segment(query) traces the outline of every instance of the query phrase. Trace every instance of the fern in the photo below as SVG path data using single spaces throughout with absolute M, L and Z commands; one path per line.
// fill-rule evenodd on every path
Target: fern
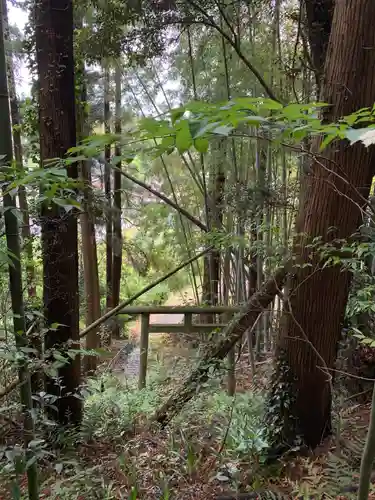
M 325 468 L 323 472 L 323 477 L 324 491 L 321 492 L 335 497 L 340 495 L 350 487 L 353 483 L 353 478 L 356 474 L 356 469 L 354 469 L 345 456 L 339 457 L 330 453 L 327 460 Z
M 325 495 L 332 498 L 336 498 L 344 493 L 346 498 L 356 498 L 356 493 L 350 493 L 350 488 L 358 482 L 358 476 L 359 468 L 363 446 L 363 438 L 356 436 L 351 436 L 351 440 L 346 440 L 342 445 L 339 456 L 332 453 L 327 454 L 325 465 L 322 471 L 319 481 L 314 482 L 311 476 L 307 480 L 308 483 L 314 483 L 314 494 Z

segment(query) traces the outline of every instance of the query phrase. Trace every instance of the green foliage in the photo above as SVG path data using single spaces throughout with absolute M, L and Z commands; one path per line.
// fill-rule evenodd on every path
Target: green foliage
M 170 269 L 169 264 L 173 258 L 170 254 L 170 249 L 162 239 L 161 244 L 147 248 L 147 240 L 140 240 L 140 244 L 146 249 L 142 253 L 138 250 L 132 252 L 133 259 L 129 257 L 129 253 L 127 251 L 129 243 L 125 240 L 124 256 L 128 255 L 128 258 L 124 258 L 122 268 L 120 292 L 120 298 L 122 301 L 133 296 L 137 292 L 162 275 Z M 173 290 L 180 289 L 186 284 L 187 280 L 186 273 L 182 272 L 179 275 L 168 281 L 161 283 L 149 291 L 134 302 L 134 305 L 159 305 L 163 304 Z M 103 244 L 98 244 L 98 258 L 100 282 L 105 284 L 105 248 Z M 146 272 L 142 272 L 141 267 L 145 265 L 142 256 L 146 259 Z M 105 294 L 103 288 L 101 296 L 103 301 Z M 138 243 L 138 238 L 134 241 Z
M 40 149 L 39 131 L 38 129 L 39 115 L 36 97 L 35 94 L 32 98 L 27 98 L 22 102 L 20 104 L 20 113 L 22 121 L 20 128 L 24 143 L 23 144 L 23 154 L 26 161 L 27 162 L 31 161 L 34 165 L 39 165 L 40 159 L 39 149 Z
M 229 428 L 225 444 L 225 452 L 231 455 L 239 457 L 243 456 L 263 459 L 268 445 L 264 420 L 265 401 L 263 396 L 259 393 L 239 393 L 234 398 L 230 397 L 224 392 L 218 392 L 212 396 L 212 400 L 208 402 L 209 408 L 207 412 L 210 417 L 218 422 L 228 420 L 227 424 Z M 224 425 L 220 426 L 223 431 Z
M 51 500 L 81 500 L 82 498 L 89 500 L 94 500 L 98 499 L 107 500 L 117 500 L 116 492 L 111 483 L 106 483 L 101 474 L 100 467 L 96 466 L 88 468 L 83 466 L 77 461 L 73 459 L 56 465 L 60 466 L 56 469 L 57 475 L 55 481 L 47 481 L 43 486 L 41 498 L 47 498 Z M 60 474 L 64 471 L 64 477 Z
M 204 429 L 210 430 L 219 442 L 225 435 L 225 455 L 235 457 L 247 456 L 264 457 L 267 446 L 266 431 L 263 423 L 264 409 L 264 399 L 261 394 L 251 392 L 240 394 L 233 398 L 228 396 L 223 390 L 217 390 L 217 380 L 211 380 L 210 388 L 191 402 L 181 415 L 177 416 L 171 426 L 171 432 L 182 431 L 188 444 L 196 427 L 200 426 L 200 432 Z M 101 438 L 117 440 L 132 434 L 136 421 L 151 416 L 162 400 L 165 382 L 170 378 L 156 366 L 150 374 L 147 387 L 140 392 L 131 380 L 125 384 L 109 375 L 105 376 L 99 380 L 90 381 L 86 398 L 83 428 L 83 438 L 88 440 Z
M 160 118 L 143 118 L 138 121 L 137 125 L 129 128 L 126 133 L 126 142 L 124 137 L 117 137 L 112 134 L 108 136 L 94 136 L 85 140 L 83 144 L 71 150 L 72 155 L 79 153 L 91 157 L 101 153 L 104 144 L 112 144 L 120 140 L 122 148 L 122 161 L 131 162 L 136 155 L 147 154 L 154 158 L 174 151 L 185 152 L 198 140 L 198 150 L 207 149 L 207 140 L 220 136 L 223 137 L 258 138 L 251 133 L 254 128 L 269 136 L 275 146 L 283 142 L 290 144 L 300 144 L 305 138 L 318 135 L 323 137 L 321 150 L 335 139 L 350 138 L 353 129 L 363 122 L 370 123 L 374 121 L 374 109 L 367 108 L 342 118 L 338 123 L 325 124 L 319 117 L 319 110 L 327 106 L 327 103 L 293 104 L 284 106 L 270 99 L 243 97 L 213 104 L 198 102 L 192 102 L 182 107 L 173 109 Z
M 90 394 L 86 397 L 84 408 L 84 417 L 82 427 L 83 438 L 91 440 L 101 438 L 118 440 L 133 432 L 136 418 L 151 415 L 161 401 L 161 397 L 156 388 L 152 386 L 139 391 L 133 384 L 126 386 L 110 376 L 103 379 L 90 382 L 89 390 Z

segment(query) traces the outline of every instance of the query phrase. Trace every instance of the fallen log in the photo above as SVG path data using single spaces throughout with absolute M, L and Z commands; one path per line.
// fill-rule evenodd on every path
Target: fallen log
M 282 287 L 288 272 L 288 266 L 284 266 L 279 268 L 271 278 L 263 285 L 259 291 L 252 295 L 248 302 L 243 308 L 233 319 L 224 330 L 221 338 L 216 344 L 209 346 L 196 367 L 191 373 L 179 389 L 172 394 L 169 398 L 154 414 L 151 419 L 151 422 L 157 422 L 163 427 L 169 423 L 175 415 L 179 413 L 187 402 L 196 395 L 200 385 L 208 379 L 210 367 L 217 367 L 233 347 L 240 340 L 247 329 L 252 327 L 261 312 L 268 307 L 273 299 Z

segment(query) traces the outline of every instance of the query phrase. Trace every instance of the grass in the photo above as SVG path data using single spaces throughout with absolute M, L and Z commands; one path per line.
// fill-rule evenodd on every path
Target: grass
M 163 392 L 156 383 L 139 393 L 132 385 L 120 384 L 118 380 L 107 377 L 104 392 L 100 392 L 94 383 L 86 400 L 84 425 L 81 435 L 64 436 L 65 451 L 51 450 L 52 455 L 46 460 L 40 460 L 43 481 L 41 498 L 78 500 L 131 498 L 132 490 L 135 498 L 149 500 L 164 498 L 200 500 L 214 498 L 214 494 L 227 490 L 267 488 L 293 495 L 314 494 L 315 498 L 341 498 L 354 498 L 339 496 L 340 488 L 356 481 L 358 454 L 350 450 L 355 439 L 361 450 L 361 443 L 353 423 L 366 418 L 366 408 L 360 408 L 346 420 L 341 438 L 342 446 L 338 455 L 335 440 L 331 440 L 313 456 L 294 460 L 271 469 L 263 466 L 262 459 L 265 444 L 262 431 L 263 397 L 258 393 L 239 394 L 234 401 L 213 383 L 212 389 L 193 400 L 166 430 L 151 429 L 143 424 L 159 403 Z M 25 490 L 24 474 L 20 474 L 15 482 Z M 12 478 L 12 473 L 3 471 L 2 480 Z M 8 494 L 0 499 L 23 498 L 27 497 L 13 497 Z
M 144 499 L 209 500 L 222 491 L 270 489 L 294 497 L 305 494 L 320 498 L 352 498 L 339 495 L 345 485 L 356 483 L 360 456 L 367 427 L 369 408 L 365 404 L 342 410 L 339 401 L 336 407 L 336 435 L 309 457 L 280 462 L 272 467 L 263 465 L 267 444 L 263 421 L 265 386 L 269 377 L 270 366 L 267 362 L 259 365 L 256 380 L 250 380 L 246 355 L 242 356 L 237 365 L 237 393 L 234 398 L 227 396 L 225 377 L 213 376 L 209 382 L 172 422 L 165 430 L 148 425 L 148 419 L 188 372 L 199 353 L 183 345 L 173 342 L 170 336 L 152 336 L 147 387 L 141 391 L 137 390 L 135 378 L 119 378 L 105 371 L 98 379 L 89 381 L 85 401 L 83 426 L 79 434 L 66 432 L 58 434 L 64 449 L 53 448 L 50 444 L 45 448 L 48 454 L 39 459 L 42 487 L 41 498 L 59 500 L 97 500 Z M 4 456 L 0 463 L 0 483 L 8 486 L 7 492 L 0 496 L 0 500 L 25 499 L 26 482 L 24 471 L 16 473 L 12 460 Z M 20 440 L 19 428 L 13 430 L 4 442 L 10 450 Z
M 101 380 L 91 380 L 87 388 L 82 430 L 79 436 L 66 433 L 58 438 L 65 444 L 63 453 L 49 448 L 48 465 L 45 459 L 40 461 L 43 472 L 43 498 L 60 499 L 128 498 L 133 487 L 138 493 L 136 498 L 169 498 L 168 495 L 185 495 L 181 498 L 209 498 L 224 485 L 235 487 L 239 478 L 239 466 L 244 457 L 255 457 L 263 445 L 256 430 L 260 428 L 264 402 L 259 394 L 243 394 L 232 400 L 220 387 L 220 381 L 213 379 L 206 391 L 188 404 L 183 413 L 176 418 L 168 428 L 162 431 L 150 428 L 145 424 L 167 393 L 174 389 L 181 373 L 186 373 L 189 367 L 189 359 L 182 357 L 179 369 L 173 369 L 173 363 L 159 363 L 155 357 L 147 388 L 138 392 L 134 380 L 121 380 L 109 374 L 103 375 Z M 25 481 L 23 474 L 15 478 L 14 472 L 2 469 L 3 478 L 12 479 L 24 489 Z
M 159 380 L 171 380 L 170 375 L 159 373 L 155 370 L 147 389 L 138 392 L 131 383 L 121 386 L 120 382 L 107 380 L 104 393 L 89 396 L 86 403 L 85 422 L 89 422 L 90 431 L 84 438 L 99 439 L 112 443 L 119 454 L 117 466 L 126 478 L 123 486 L 128 495 L 132 487 L 136 488 L 141 498 L 160 498 L 156 496 L 164 490 L 174 494 L 184 494 L 188 498 L 210 498 L 210 496 L 199 497 L 197 493 L 208 495 L 208 488 L 213 492 L 222 489 L 221 485 L 229 483 L 234 488 L 239 477 L 239 465 L 242 460 L 257 457 L 266 445 L 260 430 L 263 411 L 263 398 L 258 394 L 242 394 L 235 398 L 229 398 L 223 390 L 218 389 L 218 381 L 212 380 L 211 388 L 191 402 L 166 430 L 148 429 L 142 425 L 158 406 L 163 395 L 167 389 Z M 257 469 L 260 461 L 252 460 L 254 465 Z M 165 366 L 159 367 L 159 371 L 164 373 Z

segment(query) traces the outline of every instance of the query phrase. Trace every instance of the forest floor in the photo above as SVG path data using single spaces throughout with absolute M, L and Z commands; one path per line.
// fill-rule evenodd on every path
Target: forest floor
M 176 453 L 171 453 L 171 431 L 153 431 L 139 423 L 139 427 L 122 451 L 130 463 L 137 456 L 132 475 L 137 476 L 137 484 L 143 485 L 134 499 L 157 500 L 165 499 L 188 500 L 213 500 L 217 495 L 237 488 L 240 490 L 273 491 L 278 499 L 282 494 L 290 498 L 298 498 L 305 493 L 307 498 L 348 499 L 356 498 L 356 493 L 342 494 L 343 490 L 358 483 L 360 459 L 369 421 L 370 405 L 358 404 L 339 410 L 335 415 L 335 435 L 326 441 L 312 454 L 308 456 L 282 460 L 274 467 L 268 468 L 259 463 L 255 467 L 253 462 L 246 459 L 231 461 L 225 454 L 225 447 L 223 443 L 213 443 L 203 423 L 195 421 L 193 414 L 190 424 L 194 438 L 194 457 L 189 459 L 184 444 L 179 441 L 180 449 Z M 170 374 L 165 379 L 172 390 L 181 378 L 181 374 L 191 365 L 192 350 L 176 342 L 172 335 L 152 335 L 150 364 L 159 365 Z M 236 370 L 237 394 L 255 391 L 265 391 L 269 379 L 271 367 L 271 358 L 259 364 L 256 380 L 251 380 L 247 355 L 243 354 L 237 361 Z M 121 469 L 116 461 L 106 465 L 106 470 L 112 470 L 111 478 L 119 485 L 118 498 L 126 498 L 121 491 L 126 491 L 128 496 L 130 485 L 128 470 Z M 218 480 L 225 468 L 234 464 L 238 472 L 235 480 Z M 177 321 L 176 314 L 167 317 L 152 318 L 152 322 L 168 323 Z M 161 494 L 161 478 L 168 478 L 168 494 Z M 125 367 L 124 374 L 130 379 L 138 374 L 134 366 L 130 369 Z M 224 392 L 226 387 L 224 378 L 221 385 Z M 375 492 L 368 497 L 375 500 Z M 181 457 L 191 463 L 186 464 Z M 182 360 L 182 364 L 176 364 Z
M 326 440 L 319 449 L 309 456 L 282 460 L 276 466 L 266 467 L 260 462 L 254 465 L 254 458 L 232 459 L 226 453 L 224 443 L 213 440 L 204 423 L 192 413 L 191 418 L 181 429 L 181 437 L 176 429 L 153 430 L 144 425 L 144 421 L 138 421 L 133 433 L 127 437 L 126 442 L 113 444 L 102 442 L 80 448 L 83 461 L 105 472 L 105 479 L 113 484 L 114 499 L 155 500 L 171 499 L 178 500 L 213 500 L 218 495 L 231 491 L 272 491 L 277 499 L 288 497 L 294 499 L 306 494 L 306 498 L 327 499 L 355 499 L 357 494 L 341 494 L 342 490 L 351 485 L 358 484 L 359 462 L 369 420 L 370 405 L 355 405 L 341 414 L 340 429 L 332 438 Z M 248 372 L 247 360 L 244 356 L 237 365 L 237 388 L 239 393 L 253 390 L 253 383 L 243 374 Z M 140 486 L 134 497 L 130 495 L 131 488 L 135 483 Z M 185 425 L 190 427 L 190 437 L 184 437 L 185 430 Z M 230 478 L 231 466 L 236 470 L 236 477 Z M 256 383 L 262 385 L 262 375 Z M 368 497 L 375 500 L 375 493 Z M 163 492 L 163 480 L 167 488 Z
M 135 389 L 139 367 L 139 349 L 135 348 L 127 359 L 118 354 L 129 341 L 123 340 L 113 343 L 111 350 L 112 361 L 103 363 L 106 386 L 104 392 L 97 389 L 85 410 L 84 431 L 87 435 L 73 438 L 72 443 L 62 452 L 52 448 L 50 459 L 40 459 L 42 491 L 39 498 L 53 500 L 214 500 L 216 495 L 231 491 L 272 491 L 278 500 L 283 495 L 293 499 L 305 494 L 317 499 L 354 499 L 357 493 L 343 495 L 342 491 L 348 486 L 358 484 L 359 463 L 369 421 L 369 404 L 344 406 L 337 402 L 334 410 L 335 434 L 310 456 L 283 459 L 273 466 L 264 466 L 262 453 L 242 453 L 226 442 L 232 428 L 238 427 L 242 442 L 256 441 L 257 422 L 253 429 L 251 418 L 252 395 L 264 397 L 271 372 L 271 358 L 258 364 L 255 377 L 251 378 L 247 354 L 243 353 L 237 360 L 236 369 L 237 392 L 234 401 L 226 396 L 226 380 L 224 376 L 208 394 L 225 406 L 225 419 L 215 407 L 210 409 L 198 395 L 172 424 L 163 430 L 147 426 L 147 417 L 160 403 L 159 395 L 163 398 L 175 390 L 179 383 L 188 372 L 199 353 L 175 335 L 153 334 L 150 338 L 149 373 L 148 385 L 142 392 Z M 189 290 L 169 298 L 168 305 L 185 304 L 189 299 Z M 251 413 L 237 414 L 231 410 L 242 395 Z M 173 314 L 150 318 L 152 322 L 173 323 L 183 319 Z M 10 426 L 8 443 L 19 443 L 21 438 L 20 427 Z M 26 499 L 26 496 L 14 496 L 9 492 L 2 494 L 0 476 L 0 500 Z M 20 474 L 16 480 L 22 491 L 26 491 L 26 476 Z M 139 323 L 133 323 L 131 335 L 136 340 L 139 334 Z M 250 418 L 248 425 L 241 422 L 241 418 Z M 110 376 L 108 371 L 113 371 L 116 377 Z M 368 497 L 375 500 L 375 493 Z
M 356 492 L 341 494 L 349 487 L 358 484 L 360 459 L 369 422 L 370 406 L 363 404 L 339 409 L 335 415 L 335 435 L 323 443 L 314 453 L 304 457 L 281 460 L 277 466 L 268 468 L 259 463 L 254 468 L 254 463 L 245 459 L 234 462 L 239 471 L 235 481 L 218 480 L 224 468 L 232 463 L 225 455 L 225 447 L 223 443 L 213 443 L 200 422 L 191 421 L 191 426 L 195 439 L 193 464 L 185 465 L 180 457 L 187 454 L 182 445 L 175 457 L 170 449 L 171 431 L 153 431 L 140 425 L 139 430 L 127 444 L 128 461 L 132 461 L 133 451 L 137 456 L 136 467 L 137 484 L 143 485 L 135 499 L 160 500 L 164 498 L 180 500 L 213 500 L 217 495 L 237 488 L 240 490 L 273 491 L 278 499 L 282 494 L 290 498 L 299 498 L 305 494 L 306 498 L 349 499 L 356 498 Z M 150 364 L 161 364 L 164 370 L 170 371 L 168 380 L 174 387 L 181 378 L 181 364 L 177 367 L 177 359 L 186 369 L 191 363 L 192 351 L 168 335 L 156 334 L 150 340 Z M 256 390 L 265 391 L 268 382 L 271 368 L 271 359 L 262 362 L 255 381 L 250 378 L 247 355 L 243 354 L 237 362 L 236 371 L 237 393 L 245 393 Z M 116 483 L 121 485 L 119 492 L 125 490 L 129 494 L 129 476 L 116 465 L 113 470 L 113 477 Z M 128 361 L 133 366 L 124 368 L 125 377 L 136 377 L 138 373 L 139 353 L 136 349 Z M 176 314 L 151 318 L 152 322 L 168 323 L 177 322 Z M 162 495 L 160 478 L 168 478 L 168 494 Z M 375 490 L 368 498 L 375 500 Z M 222 388 L 225 392 L 225 377 L 222 382 Z M 135 335 L 140 331 L 136 327 L 134 331 Z
M 42 469 L 41 478 L 44 484 L 40 498 L 52 500 L 211 500 L 224 492 L 239 490 L 273 491 L 277 500 L 284 494 L 292 499 L 305 494 L 317 499 L 354 499 L 355 495 L 340 495 L 341 488 L 358 483 L 359 461 L 369 420 L 369 405 L 354 405 L 340 413 L 336 428 L 336 434 L 310 456 L 281 460 L 276 466 L 268 467 L 253 456 L 239 458 L 228 454 L 223 440 L 226 434 L 225 426 L 238 425 L 229 419 L 224 421 L 220 440 L 215 440 L 210 431 L 210 416 L 201 412 L 201 406 L 190 406 L 176 424 L 164 430 L 154 429 L 145 424 L 147 419 L 140 416 L 129 427 L 117 412 L 124 411 L 126 385 L 122 379 L 114 389 L 113 394 L 118 407 L 105 406 L 105 413 L 98 414 L 95 426 L 101 429 L 93 439 L 80 440 L 80 444 L 75 443 L 71 450 L 39 462 Z M 170 376 L 163 378 L 166 392 L 173 391 L 191 364 L 191 354 L 165 339 L 159 346 L 167 356 L 179 357 L 180 366 L 174 368 L 170 358 L 162 365 L 163 373 L 167 367 Z M 236 366 L 238 396 L 255 391 L 264 392 L 269 378 L 270 363 L 260 364 L 256 381 L 250 380 L 247 357 L 243 354 Z M 145 399 L 137 399 L 139 392 L 135 390 L 129 396 L 129 406 L 144 405 Z M 2 495 L 0 490 L 0 500 L 9 500 L 13 498 L 27 499 L 23 496 L 13 497 L 9 493 Z M 102 396 L 98 393 L 99 408 L 106 400 L 106 392 Z M 26 478 L 18 477 L 22 490 L 26 490 Z M 110 428 L 116 417 L 120 419 L 117 427 Z M 57 470 L 58 464 L 64 464 L 63 473 Z M 225 377 L 220 384 L 225 392 Z M 236 471 L 235 476 L 229 475 L 232 469 Z M 108 428 L 108 433 L 102 433 L 102 428 Z M 132 383 L 131 374 L 126 383 Z M 138 489 L 130 493 L 135 484 Z M 12 440 L 19 441 L 16 434 Z M 135 414 L 138 408 L 132 408 Z

